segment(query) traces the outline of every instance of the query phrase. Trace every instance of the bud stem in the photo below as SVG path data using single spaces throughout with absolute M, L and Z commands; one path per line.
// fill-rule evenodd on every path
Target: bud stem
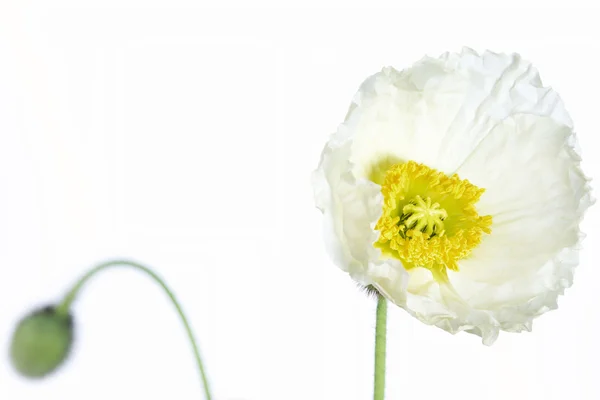
M 374 400 L 384 400 L 385 396 L 386 361 L 386 348 L 387 314 L 387 301 L 385 297 L 379 294 L 378 293 L 378 298 L 376 316 L 375 350 L 374 393 Z
M 211 400 L 212 397 L 207 377 L 200 354 L 199 348 L 195 339 L 190 325 L 180 305 L 172 291 L 168 288 L 165 282 L 154 272 L 150 269 L 142 265 L 132 261 L 126 260 L 114 260 L 100 264 L 92 269 L 82 276 L 68 293 L 60 304 L 56 307 L 56 314 L 69 315 L 70 308 L 80 290 L 89 279 L 97 273 L 105 269 L 116 266 L 122 266 L 131 267 L 147 274 L 157 283 L 161 286 L 169 297 L 176 309 L 182 321 L 194 351 L 204 390 L 206 400 Z

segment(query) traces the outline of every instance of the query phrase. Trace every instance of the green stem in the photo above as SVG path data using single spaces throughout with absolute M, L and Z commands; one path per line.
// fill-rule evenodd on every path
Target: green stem
M 175 307 L 183 323 L 194 351 L 204 390 L 206 400 L 211 400 L 212 397 L 207 377 L 200 354 L 199 348 L 195 339 L 188 320 L 174 294 L 167 286 L 165 282 L 154 272 L 150 269 L 142 265 L 132 261 L 126 260 L 114 260 L 100 264 L 93 268 L 80 278 L 71 290 L 67 294 L 61 303 L 57 306 L 56 311 L 58 313 L 68 314 L 71 306 L 80 290 L 89 279 L 99 272 L 105 269 L 116 266 L 123 266 L 130 267 L 142 271 L 148 275 L 163 288 Z
M 378 295 L 378 299 L 376 317 L 375 351 L 374 393 L 374 400 L 384 400 L 385 396 L 386 352 L 387 311 L 387 300 L 382 295 Z

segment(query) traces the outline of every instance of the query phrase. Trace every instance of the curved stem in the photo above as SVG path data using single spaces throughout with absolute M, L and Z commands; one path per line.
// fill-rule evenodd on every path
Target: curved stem
M 175 307 L 183 323 L 190 341 L 192 345 L 203 385 L 206 400 L 211 400 L 211 396 L 210 389 L 207 377 L 200 354 L 199 348 L 193 334 L 190 324 L 174 294 L 168 287 L 164 281 L 154 272 L 150 269 L 142 265 L 132 261 L 126 260 L 114 260 L 100 264 L 83 275 L 66 295 L 61 303 L 56 308 L 57 313 L 68 314 L 71 306 L 80 290 L 89 279 L 99 272 L 105 269 L 116 266 L 127 266 L 141 271 L 145 273 L 149 276 L 163 288 Z
M 375 351 L 374 391 L 374 400 L 384 400 L 385 394 L 386 352 L 387 314 L 387 300 L 382 295 L 378 295 L 378 299 L 376 317 Z

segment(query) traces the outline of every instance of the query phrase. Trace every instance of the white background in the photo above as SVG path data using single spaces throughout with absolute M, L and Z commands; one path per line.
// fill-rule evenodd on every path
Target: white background
M 201 345 L 216 400 L 371 399 L 374 305 L 327 259 L 322 238 L 320 213 L 314 208 L 310 178 L 328 134 L 335 130 L 361 80 L 386 65 L 405 68 L 423 56 L 469 48 L 520 53 L 539 68 L 545 84 L 553 86 L 562 96 L 577 126 L 587 176 L 599 177 L 598 137 L 600 108 L 600 34 L 598 9 L 556 8 L 547 0 L 540 6 L 519 2 L 516 9 L 476 9 L 465 5 L 448 9 L 340 9 L 240 9 L 227 2 L 222 9 L 202 8 L 198 2 L 160 1 L 22 1 L 0 5 L 0 346 L 0 399 L 200 399 L 202 394 L 189 345 L 175 313 L 160 289 L 145 277 L 130 270 L 107 271 L 88 285 L 75 307 L 78 327 L 76 349 L 67 366 L 50 379 L 32 383 L 15 375 L 8 362 L 7 347 L 14 324 L 29 309 L 58 299 L 76 278 L 95 263 L 116 257 L 129 257 L 155 267 L 177 293 L 191 319 Z M 594 251 L 598 247 L 600 215 L 593 206 L 582 228 L 588 233 L 574 285 L 559 302 L 560 308 L 535 321 L 533 333 L 503 334 L 492 348 L 483 346 L 479 338 L 464 333 L 454 336 L 416 321 L 399 309 L 390 310 L 388 399 L 599 399 L 598 362 L 600 355 L 599 271 Z

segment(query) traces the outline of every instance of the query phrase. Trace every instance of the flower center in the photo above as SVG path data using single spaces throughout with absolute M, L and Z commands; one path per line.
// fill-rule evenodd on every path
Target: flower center
M 439 203 L 432 203 L 431 197 L 427 197 L 424 201 L 418 194 L 406 205 L 402 209 L 402 214 L 400 220 L 400 230 L 403 232 L 409 230 L 421 231 L 430 237 L 436 234 L 441 237 L 444 233 L 444 220 L 448 215 L 446 211 L 440 207 Z
M 381 233 L 374 246 L 381 249 L 383 256 L 390 256 L 401 260 L 405 268 L 423 267 L 431 270 L 436 279 L 447 279 L 446 269 L 458 270 L 457 261 L 468 256 L 481 241 L 484 233 L 491 233 L 492 216 L 480 216 L 474 206 L 485 190 L 459 178 L 456 174 L 450 176 L 413 161 L 392 164 L 387 161 L 382 161 L 381 165 L 375 166 L 373 172 L 386 168 L 385 175 L 372 173 L 371 179 L 380 184 L 384 199 L 382 214 L 375 228 Z

